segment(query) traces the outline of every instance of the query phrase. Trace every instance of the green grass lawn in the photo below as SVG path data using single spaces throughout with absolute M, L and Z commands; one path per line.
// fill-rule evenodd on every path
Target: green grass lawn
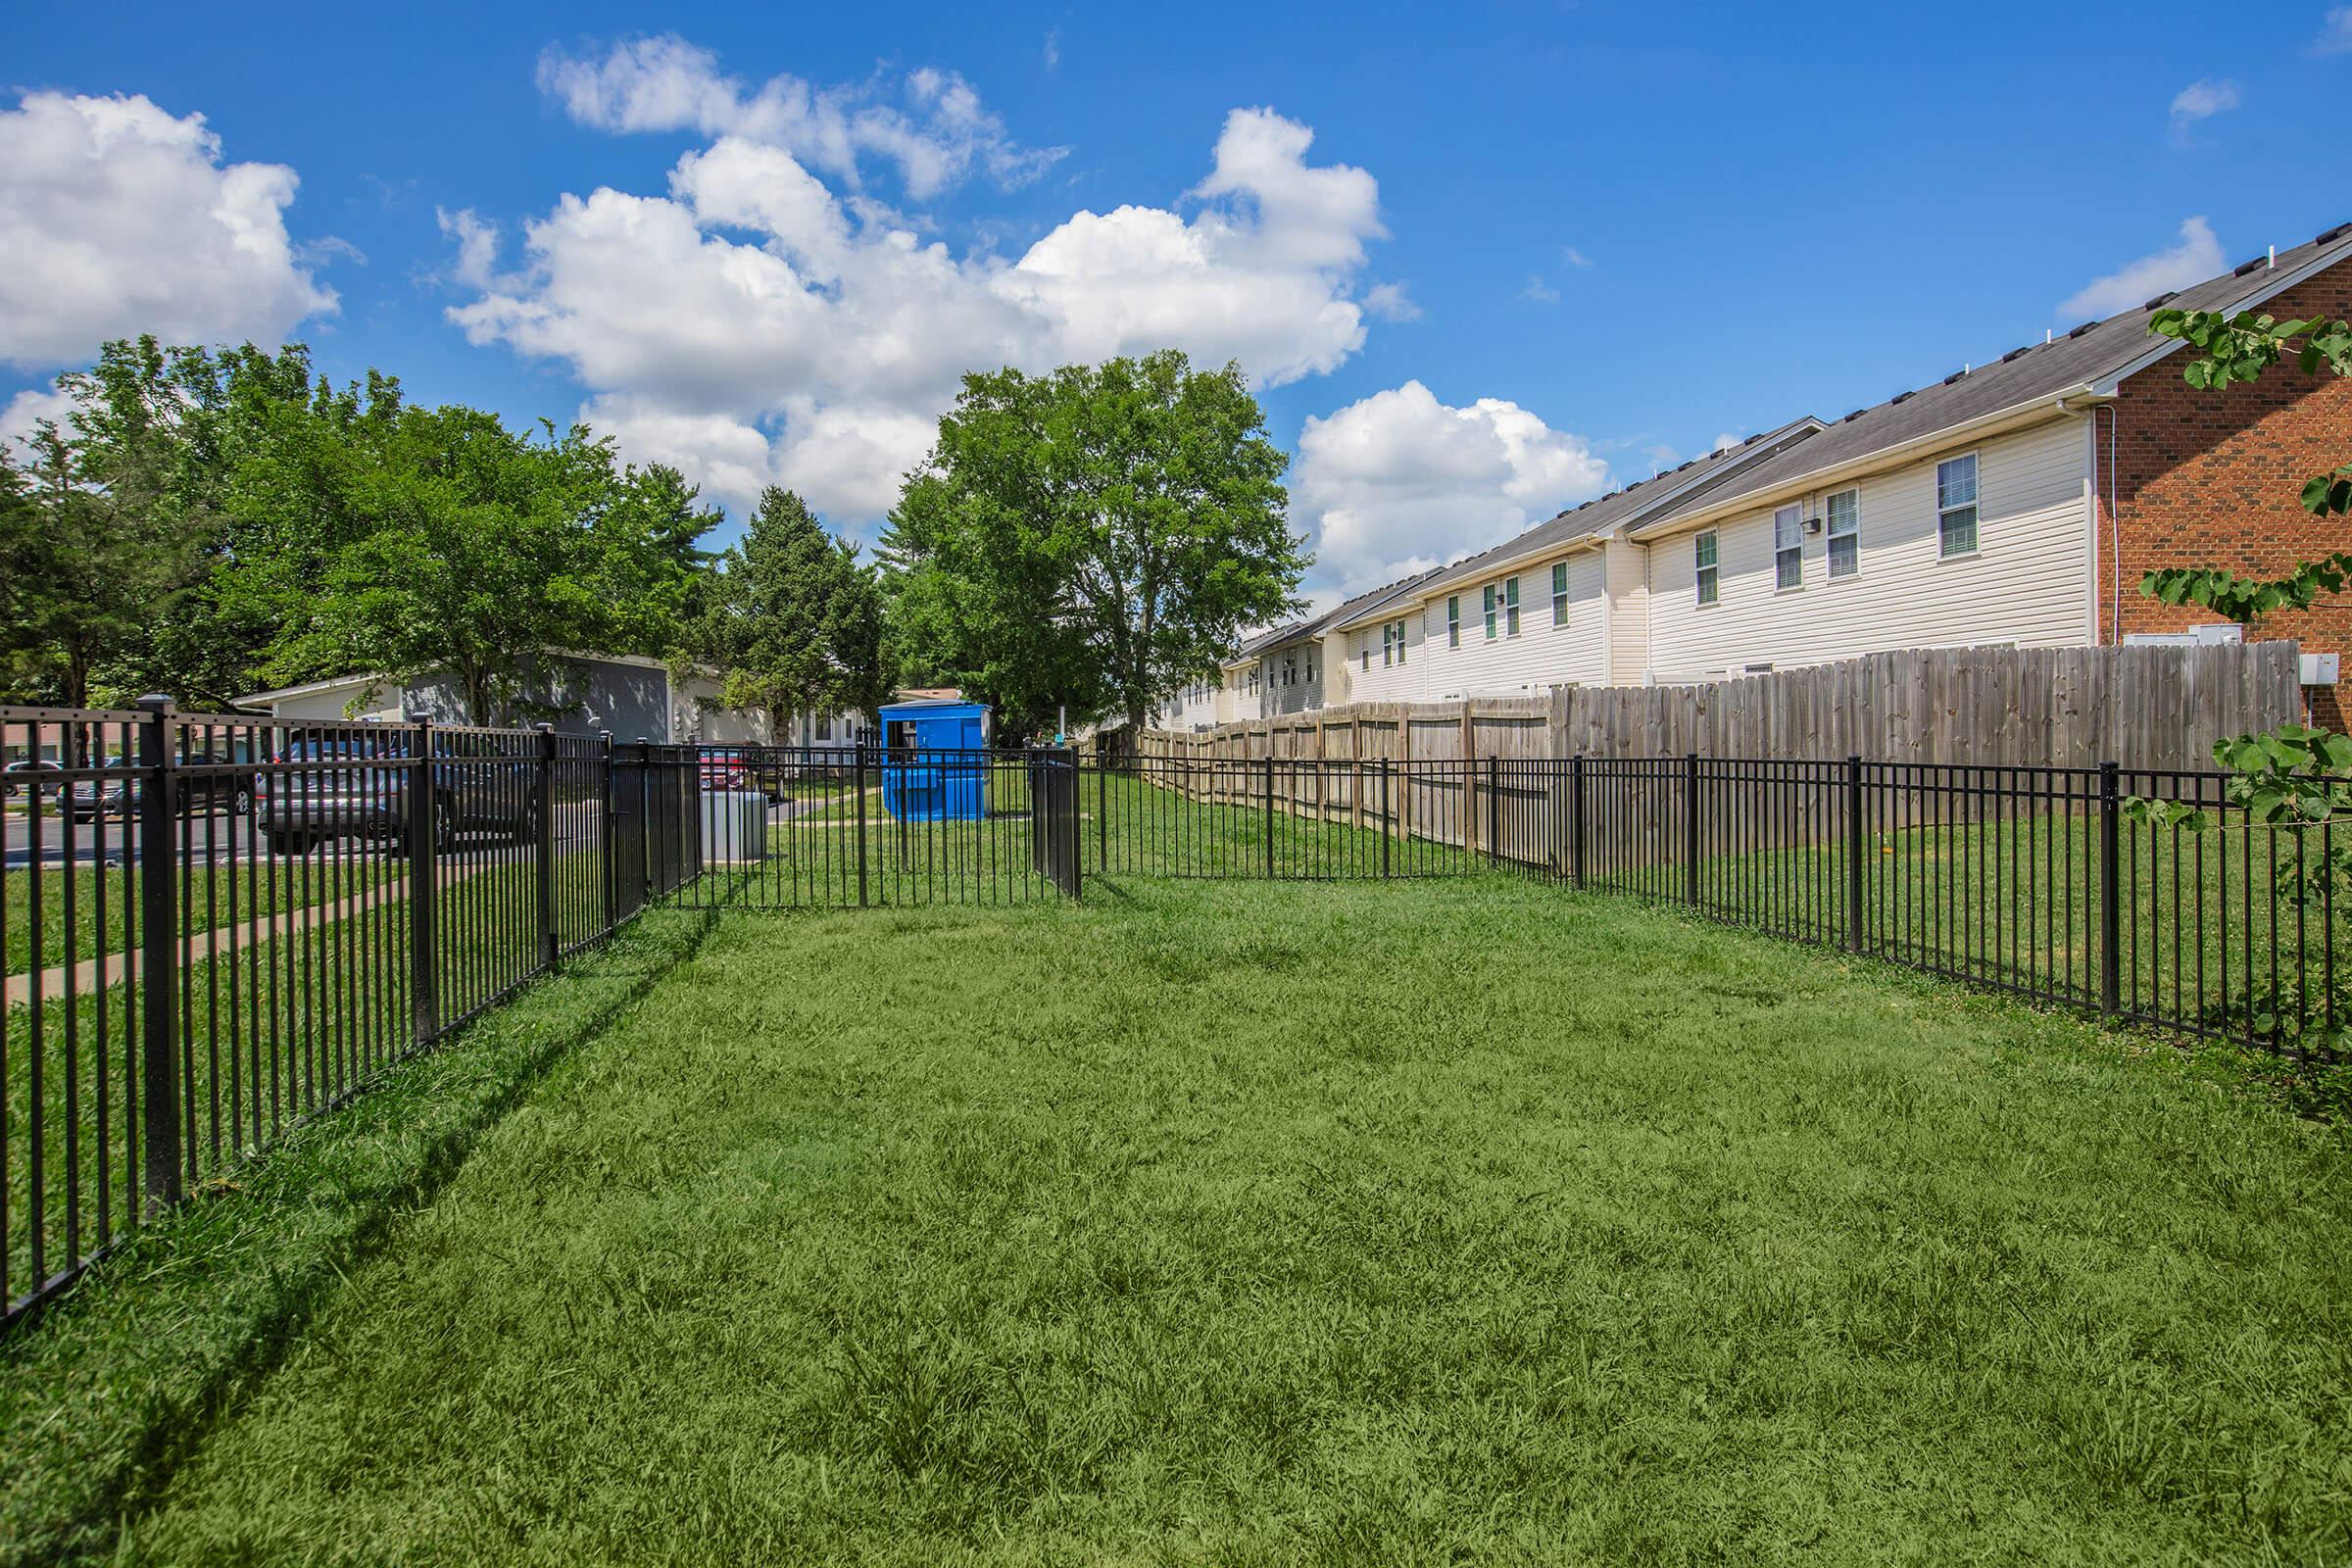
M 1083 905 L 722 917 L 714 935 L 612 1028 L 579 1046 L 352 1260 L 169 1462 L 148 1458 L 97 1537 L 123 1561 L 275 1562 L 2337 1562 L 2352 1550 L 2352 1151 L 2342 1127 L 2296 1118 L 2236 1068 L 1623 901 L 1482 877 L 1404 888 L 1093 882 Z M 74 1362 L 74 1409 L 114 1396 L 99 1349 Z M 18 1387 L 7 1431 L 72 1435 Z M 122 1321 L 143 1282 L 126 1280 L 87 1309 Z M 16 1479 L 18 1505 L 38 1507 L 38 1469 Z
M 141 876 L 135 863 L 109 867 L 44 865 L 38 873 L 38 921 L 34 920 L 34 871 L 13 867 L 0 876 L 0 972 L 21 976 L 30 971 L 36 928 L 39 936 L 41 967 L 55 967 L 122 951 L 127 911 L 137 910 Z M 200 858 L 181 872 L 180 931 L 195 933 L 351 896 L 404 867 L 363 858 L 233 861 L 225 856 L 209 871 Z
M 184 1178 L 191 1187 L 231 1177 L 240 1160 L 307 1115 L 369 1080 L 415 1045 L 411 982 L 411 910 L 400 864 L 352 860 L 290 861 L 251 871 L 264 894 L 276 878 L 278 906 L 342 912 L 280 935 L 250 923 L 245 946 L 182 964 L 176 1021 Z M 8 1222 L 0 1250 L 0 1296 L 10 1299 L 134 1226 L 141 1209 L 142 1000 L 119 982 L 0 1010 L 0 1166 Z M 439 1015 L 447 1022 L 522 983 L 538 960 L 536 868 L 529 863 L 489 859 L 450 866 L 438 888 Z M 576 943 L 603 923 L 603 857 L 590 850 L 560 855 L 554 879 L 560 936 Z M 219 919 L 208 922 L 201 894 L 190 902 L 189 933 L 228 925 L 224 888 L 216 889 Z M 247 867 L 238 867 L 240 921 L 270 903 L 246 892 Z

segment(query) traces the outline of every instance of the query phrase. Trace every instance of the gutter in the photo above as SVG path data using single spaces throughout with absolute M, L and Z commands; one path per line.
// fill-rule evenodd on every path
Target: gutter
M 1644 542 L 1755 511 L 1819 490 L 1838 487 L 1850 480 L 1910 464 L 1923 456 L 2079 412 L 2067 406 L 2071 399 L 2105 403 L 2115 394 L 2085 382 L 2035 397 L 1829 466 L 1806 472 L 1766 488 L 1716 501 L 1683 514 L 1629 530 L 1628 538 Z

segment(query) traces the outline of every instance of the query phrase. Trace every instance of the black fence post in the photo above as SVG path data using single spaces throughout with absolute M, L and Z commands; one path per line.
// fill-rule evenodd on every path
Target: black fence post
M 150 1217 L 180 1200 L 182 1194 L 177 1019 L 176 865 L 177 777 L 172 765 L 177 724 L 170 697 L 150 694 L 136 704 L 149 717 L 140 725 L 139 865 L 141 944 L 139 989 L 143 1020 L 141 1078 L 145 1198 L 144 1210 Z
M 600 733 L 600 800 L 602 814 L 602 847 L 604 908 L 604 930 L 608 935 L 616 929 L 620 920 L 617 861 L 617 809 L 613 737 L 609 730 Z
M 1500 798 L 1498 782 L 1498 759 L 1491 755 L 1487 760 L 1487 785 L 1488 824 L 1487 841 L 1488 857 L 1491 864 L 1498 865 L 1501 860 L 1500 826 Z
M 1108 873 L 1107 853 L 1107 769 L 1105 754 L 1098 739 L 1095 759 L 1098 786 L 1099 872 L 1103 875 Z
M 654 834 L 653 803 L 654 799 L 653 744 L 648 737 L 639 740 L 639 837 L 640 907 L 650 904 L 654 897 L 655 880 L 653 871 Z
M 1385 757 L 1378 761 L 1378 774 L 1381 786 L 1380 812 L 1381 859 L 1381 874 L 1385 880 L 1392 875 L 1391 858 L 1391 842 L 1393 835 L 1391 820 L 1392 796 L 1390 762 Z
M 554 803 L 557 742 L 552 724 L 538 724 L 536 871 L 539 935 L 538 968 L 545 971 L 556 964 L 559 946 L 554 868 L 555 845 L 555 815 Z
M 1571 760 L 1571 803 L 1570 825 L 1571 874 L 1574 887 L 1581 890 L 1587 886 L 1587 827 L 1586 760 L 1583 754 L 1577 754 Z
M 1857 954 L 1864 952 L 1865 858 L 1867 852 L 1867 838 L 1863 759 L 1858 755 L 1850 755 L 1846 760 L 1845 783 L 1847 812 L 1846 858 L 1847 948 Z
M 1696 752 L 1686 754 L 1685 766 L 1686 812 L 1685 850 L 1686 854 L 1686 901 L 1694 906 L 1700 903 L 1700 851 L 1699 757 Z
M 439 969 L 437 957 L 437 826 L 435 805 L 435 741 L 429 718 L 416 725 L 407 794 L 410 805 L 406 821 L 409 890 L 409 936 L 413 1045 L 420 1050 L 439 1034 Z
M 2100 897 L 2100 1005 L 2103 1013 L 2114 1014 L 2121 1010 L 2120 816 L 2121 812 L 2119 764 L 2103 760 L 2099 769 L 2101 888 Z
M 1083 885 L 1082 841 L 1079 819 L 1079 800 L 1078 754 L 1074 748 L 1066 747 L 1061 750 L 1059 764 L 1062 776 L 1058 790 L 1063 820 L 1062 824 L 1068 868 L 1066 894 L 1073 899 L 1081 898 Z
M 855 792 L 852 806 L 856 828 L 858 906 L 867 907 L 869 898 L 868 881 L 867 834 L 865 820 L 866 767 L 866 744 L 861 738 L 855 746 Z
M 1264 760 L 1263 780 L 1264 847 L 1264 875 L 1271 881 L 1275 873 L 1274 794 L 1274 760 L 1271 751 L 1271 733 L 1267 736 L 1268 754 Z

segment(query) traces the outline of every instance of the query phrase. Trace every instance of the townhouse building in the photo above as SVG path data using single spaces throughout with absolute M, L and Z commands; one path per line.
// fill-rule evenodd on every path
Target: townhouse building
M 2263 312 L 2278 318 L 2352 317 L 2352 223 L 2129 311 L 2073 328 L 1830 422 L 1806 416 L 1564 513 L 1495 547 L 1252 641 L 1226 671 L 1256 683 L 1230 715 L 1212 700 L 1192 710 L 1199 727 L 1346 701 L 1428 701 L 1538 692 L 1558 684 L 1681 684 L 1915 648 L 2077 646 L 2234 636 L 2210 612 L 2164 605 L 2137 592 L 2147 570 L 2207 564 L 2264 576 L 2344 546 L 2341 530 L 2302 511 L 2301 483 L 2352 458 L 2352 381 L 2283 363 L 2255 385 L 2202 393 L 2181 380 L 2185 345 L 2148 332 L 2159 308 Z M 2339 649 L 2352 638 L 2352 603 L 2340 600 L 2263 621 L 2256 633 L 2300 640 L 2314 719 L 2345 727 Z

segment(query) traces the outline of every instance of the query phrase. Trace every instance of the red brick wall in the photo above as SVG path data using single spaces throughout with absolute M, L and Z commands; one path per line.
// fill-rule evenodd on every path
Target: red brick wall
M 2117 640 L 2114 565 L 2122 565 L 2120 632 L 2172 631 L 2222 618 L 2201 610 L 2169 607 L 2136 591 L 2143 572 L 2164 567 L 2217 565 L 2246 574 L 2277 575 L 2299 561 L 2352 546 L 2352 522 L 2315 518 L 2301 508 L 2298 493 L 2307 477 L 2352 460 L 2352 380 L 2280 364 L 2254 384 L 2217 393 L 2189 388 L 2180 374 L 2191 351 L 2184 349 L 2122 383 L 2116 405 L 2113 536 L 2102 505 L 2100 623 L 2103 641 Z M 2323 600 L 2309 612 L 2273 616 L 2248 635 L 2296 638 L 2307 652 L 2352 652 L 2352 592 Z M 2280 319 L 2314 316 L 2352 317 L 2352 265 L 2340 265 L 2260 307 Z M 2352 684 L 2312 691 L 2315 721 L 2344 730 Z M 2108 413 L 2096 416 L 2105 479 Z M 2117 557 L 2108 556 L 2111 538 L 2121 539 Z

